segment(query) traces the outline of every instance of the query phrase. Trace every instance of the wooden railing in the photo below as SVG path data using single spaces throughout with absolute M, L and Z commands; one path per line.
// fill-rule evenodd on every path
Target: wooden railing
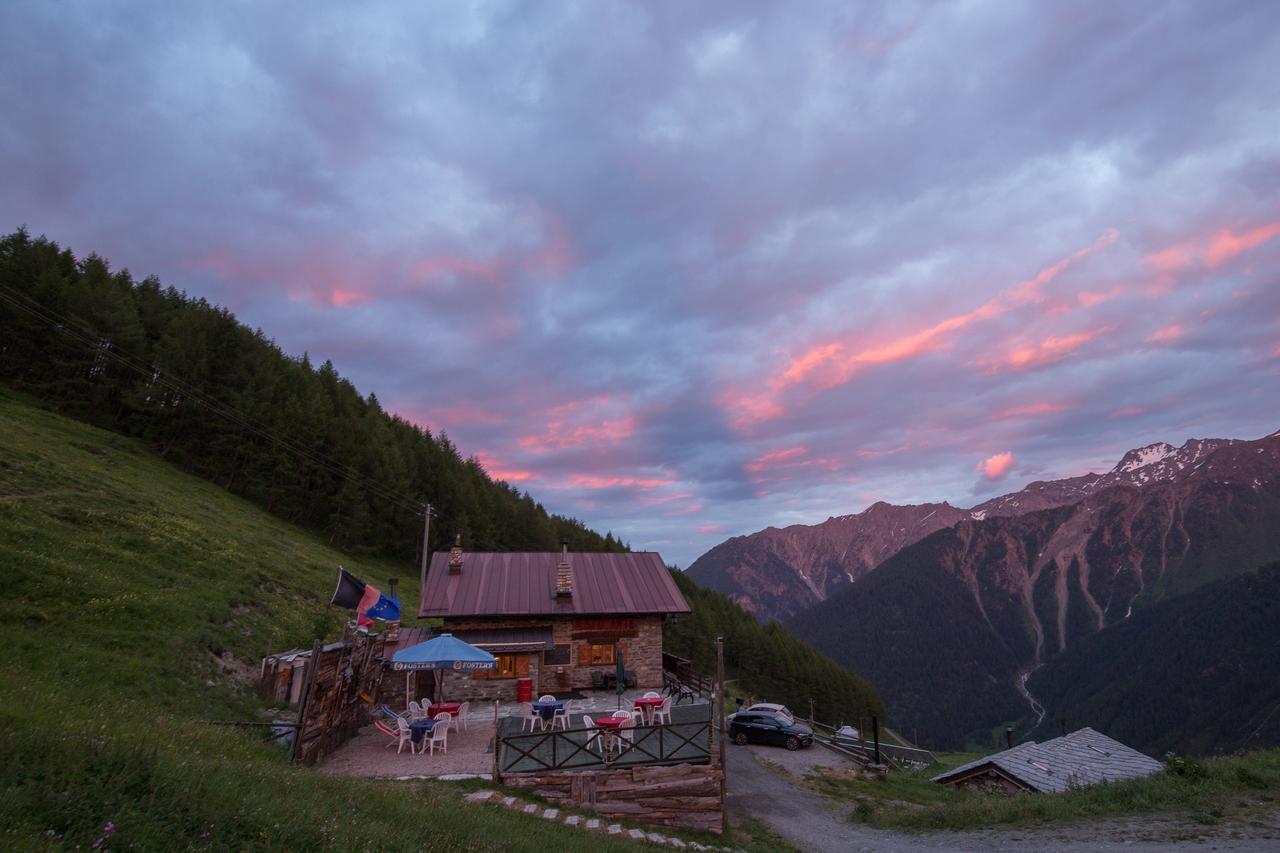
M 625 730 L 631 737 L 624 737 L 621 730 L 612 733 L 597 729 L 560 730 L 504 735 L 497 740 L 499 774 L 675 764 L 705 764 L 711 760 L 711 722 L 704 721 L 635 727 Z
M 698 699 L 710 699 L 714 697 L 715 683 L 713 679 L 694 670 L 690 661 L 665 653 L 663 653 L 663 672 L 664 694 L 675 698 L 677 702 L 687 700 L 692 702 Z

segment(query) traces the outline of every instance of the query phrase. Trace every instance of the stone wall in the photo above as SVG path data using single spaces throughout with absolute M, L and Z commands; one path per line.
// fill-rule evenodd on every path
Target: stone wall
M 500 781 L 506 786 L 523 789 L 567 807 L 592 810 L 610 819 L 720 833 L 723 825 L 723 773 L 720 767 L 683 764 L 581 772 L 505 774 Z
M 566 617 L 511 619 L 447 619 L 442 630 L 450 632 L 499 628 L 552 628 L 554 645 L 570 647 L 568 663 L 546 663 L 542 652 L 527 654 L 528 676 L 533 680 L 533 695 L 588 689 L 592 686 L 592 671 L 611 674 L 616 667 L 612 664 L 592 666 L 579 664 L 582 648 L 594 641 L 616 643 L 623 648 L 626 670 L 636 672 L 637 688 L 659 690 L 662 686 L 662 638 L 663 616 L 632 617 Z M 444 675 L 444 691 L 447 698 L 456 700 L 513 702 L 517 697 L 517 678 L 474 678 L 471 674 L 449 672 Z M 424 692 L 431 688 L 424 684 Z

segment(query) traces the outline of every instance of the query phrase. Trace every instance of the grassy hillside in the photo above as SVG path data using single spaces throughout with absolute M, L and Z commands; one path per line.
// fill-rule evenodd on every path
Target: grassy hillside
M 418 595 L 412 567 L 351 559 L 208 482 L 180 473 L 131 440 L 62 418 L 0 388 L 0 547 L 8 596 L 0 624 L 0 848 L 24 850 L 86 848 L 105 835 L 101 849 L 430 849 L 632 849 L 623 845 L 501 811 L 462 806 L 458 790 L 443 783 L 377 783 L 332 778 L 288 765 L 280 748 L 259 743 L 254 735 L 193 723 L 201 718 L 254 719 L 259 703 L 234 673 L 238 667 L 256 673 L 256 660 L 268 649 L 307 644 L 323 628 L 333 637 L 342 616 L 326 606 L 339 562 L 376 582 L 397 574 L 409 601 Z

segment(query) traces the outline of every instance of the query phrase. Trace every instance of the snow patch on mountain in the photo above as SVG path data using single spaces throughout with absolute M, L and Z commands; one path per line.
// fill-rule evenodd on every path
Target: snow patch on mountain
M 1164 459 L 1175 452 L 1175 448 L 1164 442 L 1158 442 L 1151 445 L 1127 452 L 1115 469 L 1116 473 L 1124 473 L 1136 470 L 1158 462 Z

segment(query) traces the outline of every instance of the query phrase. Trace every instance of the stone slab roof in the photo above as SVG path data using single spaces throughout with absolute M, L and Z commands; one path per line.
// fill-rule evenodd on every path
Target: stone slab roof
M 1030 742 L 968 763 L 935 777 L 933 781 L 945 783 L 958 781 L 991 764 L 1033 790 L 1045 793 L 1062 792 L 1071 788 L 1150 775 L 1163 769 L 1162 763 L 1086 726 L 1073 733 L 1041 743 Z

